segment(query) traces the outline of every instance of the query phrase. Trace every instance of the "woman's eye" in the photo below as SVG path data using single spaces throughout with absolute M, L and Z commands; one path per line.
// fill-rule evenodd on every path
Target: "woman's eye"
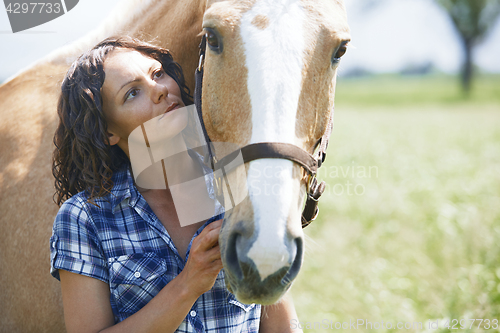
M 155 71 L 153 75 L 154 78 L 158 78 L 162 77 L 164 73 L 163 69 L 158 69 L 160 70 Z
M 136 97 L 139 91 L 138 89 L 131 89 L 127 94 L 125 100 L 128 100 L 135 97 L 135 95 Z

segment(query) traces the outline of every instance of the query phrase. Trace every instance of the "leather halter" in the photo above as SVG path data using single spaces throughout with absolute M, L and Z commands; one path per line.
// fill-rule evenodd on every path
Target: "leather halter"
M 299 147 L 289 143 L 269 142 L 256 143 L 245 146 L 240 149 L 229 154 L 219 160 L 215 156 L 211 142 L 205 127 L 202 114 L 202 85 L 204 68 L 203 68 L 206 49 L 206 37 L 204 34 L 200 46 L 200 56 L 199 65 L 195 72 L 195 82 L 194 101 L 207 145 L 211 166 L 214 171 L 229 164 L 241 151 L 244 163 L 258 159 L 269 158 L 286 159 L 298 164 L 309 174 L 308 180 L 306 185 L 307 195 L 306 203 L 301 218 L 303 228 L 309 225 L 317 216 L 319 212 L 318 203 L 319 198 L 325 190 L 325 182 L 318 183 L 316 177 L 317 171 L 324 161 L 326 157 L 326 152 L 333 125 L 333 118 L 334 110 L 331 112 L 325 133 L 318 142 L 319 148 L 315 155 L 311 154 Z M 222 184 L 221 180 L 216 179 L 217 190 L 220 191 Z

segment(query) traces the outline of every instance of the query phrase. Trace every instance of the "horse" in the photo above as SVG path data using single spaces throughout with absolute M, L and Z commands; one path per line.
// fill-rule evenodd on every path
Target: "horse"
M 55 51 L 0 86 L 0 286 L 0 330 L 7 332 L 65 332 L 59 283 L 49 273 L 49 241 L 53 220 L 58 208 L 53 202 L 54 187 L 51 172 L 52 139 L 57 124 L 56 105 L 62 80 L 72 61 L 80 54 L 108 36 L 126 34 L 143 39 L 155 39 L 157 44 L 170 50 L 183 69 L 189 86 L 193 92 L 195 70 L 200 66 L 198 45 L 202 34 L 207 35 L 207 51 L 203 60 L 204 74 L 202 89 L 203 120 L 208 134 L 214 142 L 231 142 L 241 147 L 258 142 L 273 142 L 293 144 L 310 153 L 327 128 L 334 101 L 337 67 L 350 37 L 343 0 L 145 0 L 131 0 L 125 3 L 99 29 L 78 41 Z M 290 287 L 300 268 L 303 258 L 303 234 L 300 221 L 301 206 L 304 198 L 307 178 L 300 166 L 288 160 L 266 158 L 245 163 L 248 195 L 225 216 L 219 239 L 223 264 L 229 288 L 241 302 L 268 304 L 276 303 Z

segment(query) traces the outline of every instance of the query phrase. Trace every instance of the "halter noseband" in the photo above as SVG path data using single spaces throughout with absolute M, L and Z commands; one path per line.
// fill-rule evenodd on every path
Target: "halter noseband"
M 200 46 L 200 54 L 199 65 L 195 72 L 195 82 L 194 101 L 207 145 L 210 161 L 210 165 L 214 171 L 228 165 L 241 152 L 244 163 L 259 159 L 267 158 L 286 159 L 298 164 L 309 174 L 308 180 L 306 185 L 307 195 L 306 203 L 301 218 L 303 228 L 309 225 L 317 216 L 319 212 L 318 203 L 319 198 L 325 190 L 325 182 L 318 183 L 316 177 L 318 168 L 320 168 L 326 157 L 326 152 L 333 125 L 333 109 L 330 115 L 326 130 L 319 142 L 319 146 L 318 150 L 314 156 L 301 148 L 292 144 L 275 142 L 268 142 L 256 143 L 245 146 L 239 150 L 232 152 L 218 161 L 213 151 L 212 143 L 209 137 L 204 124 L 202 114 L 202 96 L 203 68 L 206 49 L 206 37 L 204 34 Z M 215 179 L 216 183 L 217 191 L 221 192 L 222 188 L 222 184 L 221 179 Z M 231 170 L 227 168 L 223 168 L 223 175 L 225 178 L 225 171 Z

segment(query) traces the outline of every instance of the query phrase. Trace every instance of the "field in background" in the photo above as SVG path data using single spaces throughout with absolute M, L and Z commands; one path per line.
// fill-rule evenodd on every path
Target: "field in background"
M 320 201 L 320 217 L 305 230 L 307 242 L 304 266 L 291 290 L 301 322 L 316 326 L 304 332 L 352 331 L 354 327 L 335 329 L 335 323 L 365 321 L 353 331 L 371 332 L 482 332 L 477 327 L 479 322 L 462 321 L 466 329 L 441 329 L 445 319 L 500 319 L 500 76 L 480 77 L 469 100 L 462 97 L 455 78 L 439 76 L 418 78 L 385 76 L 362 79 L 340 79 L 338 83 L 335 124 L 326 164 L 318 177 L 328 182 L 327 191 Z M 375 326 L 382 321 L 392 324 L 392 331 Z M 440 329 L 428 329 L 429 321 L 439 320 Z M 398 321 L 414 328 L 399 330 L 395 327 Z M 374 329 L 366 328 L 366 321 L 371 322 Z M 484 332 L 499 332 L 491 327 Z
M 457 77 L 439 74 L 420 76 L 403 76 L 389 74 L 385 75 L 368 76 L 361 78 L 344 78 L 340 77 L 337 81 L 337 109 L 345 106 L 371 108 L 378 106 L 387 107 L 399 107 L 395 110 L 404 111 L 400 107 L 407 106 L 420 107 L 428 105 L 443 106 L 449 106 L 466 105 L 472 107 L 494 104 L 500 108 L 500 75 L 486 74 L 474 76 L 473 87 L 469 98 L 463 94 Z

